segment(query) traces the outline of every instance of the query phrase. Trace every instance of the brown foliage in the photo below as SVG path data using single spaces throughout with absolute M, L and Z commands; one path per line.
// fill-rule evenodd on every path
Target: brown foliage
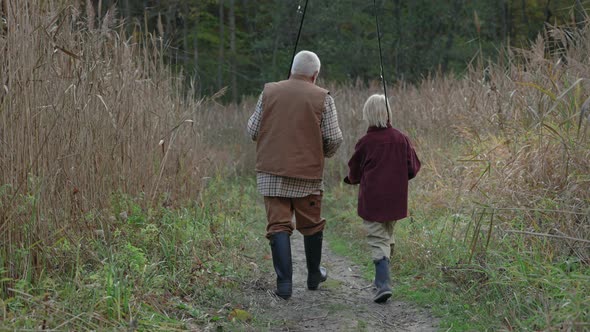
M 94 230 L 108 224 L 109 216 L 101 213 L 109 206 L 112 194 L 119 192 L 133 196 L 143 196 L 142 205 L 146 208 L 159 204 L 172 204 L 180 198 L 196 197 L 207 169 L 215 166 L 217 160 L 208 159 L 210 149 L 202 144 L 200 129 L 195 120 L 204 109 L 202 102 L 191 95 L 182 95 L 183 78 L 173 75 L 162 62 L 160 42 L 147 33 L 135 32 L 131 38 L 125 35 L 125 29 L 113 30 L 114 16 L 110 12 L 104 17 L 101 32 L 94 29 L 94 13 L 89 9 L 92 19 L 82 21 L 77 6 L 58 6 L 56 2 L 31 0 L 23 2 L 7 1 L 12 14 L 8 17 L 6 33 L 0 35 L 0 193 L 0 225 L 1 257 L 12 257 L 5 267 L 13 278 L 27 273 L 27 266 L 42 266 L 51 253 L 44 251 L 61 238 L 78 239 L 95 237 Z M 15 255 L 20 248 L 31 253 L 26 258 Z M 167 193 L 166 200 L 161 200 L 161 193 Z
M 0 38 L 0 230 L 1 257 L 16 257 L 17 249 L 27 249 L 31 253 L 5 264 L 10 276 L 18 277 L 29 272 L 30 267 L 40 267 L 51 253 L 44 250 L 60 238 L 90 238 L 110 220 L 105 212 L 113 192 L 143 197 L 141 203 L 146 209 L 161 204 L 167 206 L 196 197 L 204 176 L 212 176 L 217 169 L 253 172 L 253 145 L 245 135 L 246 122 L 254 107 L 255 99 L 227 107 L 198 99 L 184 85 L 183 78 L 173 75 L 162 61 L 163 43 L 150 35 L 136 30 L 130 38 L 123 29 L 117 29 L 113 13 L 107 14 L 102 24 L 89 7 L 87 20 L 82 20 L 79 5 L 60 8 L 53 1 L 29 0 L 26 6 L 8 2 L 12 13 Z M 390 88 L 394 125 L 410 134 L 425 166 L 417 183 L 417 189 L 429 193 L 431 207 L 457 209 L 474 203 L 492 206 L 508 228 L 517 217 L 523 230 L 560 233 L 588 239 L 588 207 L 590 203 L 590 148 L 586 107 L 590 69 L 590 30 L 566 34 L 556 28 L 551 36 L 564 48 L 552 55 L 541 37 L 527 50 L 506 50 L 501 64 L 475 65 L 462 77 L 428 77 L 418 86 L 399 83 Z M 367 86 L 359 82 L 345 86 L 330 86 L 346 141 L 327 169 L 327 184 L 339 183 L 354 145 L 366 129 L 362 119 L 362 105 L 369 94 L 381 92 L 378 82 Z M 583 257 L 587 250 L 569 242 L 563 247 Z

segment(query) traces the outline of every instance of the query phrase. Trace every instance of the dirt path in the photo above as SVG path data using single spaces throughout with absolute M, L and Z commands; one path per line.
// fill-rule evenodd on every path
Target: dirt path
M 310 291 L 306 289 L 306 267 L 302 236 L 296 231 L 291 239 L 293 258 L 294 285 L 292 299 L 285 301 L 274 296 L 271 291 L 274 286 L 274 274 L 263 280 L 252 295 L 251 304 L 258 308 L 255 315 L 269 322 L 265 328 L 271 331 L 437 331 L 438 320 L 423 310 L 413 307 L 410 304 L 390 299 L 384 306 L 371 302 L 373 291 L 368 282 L 361 277 L 360 267 L 354 265 L 347 259 L 334 254 L 325 242 L 322 265 L 328 268 L 329 280 L 321 284 L 319 291 Z

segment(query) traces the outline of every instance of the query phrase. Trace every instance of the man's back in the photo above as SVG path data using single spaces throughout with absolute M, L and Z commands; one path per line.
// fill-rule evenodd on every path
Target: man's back
M 281 176 L 304 179 L 322 179 L 324 156 L 321 123 L 324 110 L 324 102 L 328 91 L 295 76 L 288 80 L 266 84 L 263 93 L 263 111 L 257 143 L 257 156 L 256 171 Z

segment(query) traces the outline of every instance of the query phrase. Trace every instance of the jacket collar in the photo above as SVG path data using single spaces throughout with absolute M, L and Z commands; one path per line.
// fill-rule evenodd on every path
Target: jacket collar
M 371 126 L 368 128 L 367 133 L 372 132 L 380 131 L 388 129 L 393 127 L 392 126 L 391 123 L 388 122 L 387 125 L 387 127 L 383 127 Z

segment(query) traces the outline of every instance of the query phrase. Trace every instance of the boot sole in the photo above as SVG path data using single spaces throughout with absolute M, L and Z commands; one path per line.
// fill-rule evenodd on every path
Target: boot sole
M 381 293 L 376 295 L 373 300 L 376 303 L 383 303 L 387 301 L 392 295 L 392 292 L 390 291 L 385 291 Z
M 278 291 L 274 291 L 274 294 L 278 297 L 284 300 L 289 300 L 291 298 L 292 294 L 279 294 Z
M 319 283 L 316 285 L 311 285 L 311 287 L 308 283 L 308 290 L 318 290 L 319 286 L 319 284 L 326 281 L 327 279 L 328 278 L 325 278 L 321 279 Z
M 315 285 L 310 285 L 308 282 L 308 290 L 317 290 L 319 288 L 319 284 L 326 281 L 328 277 L 327 271 L 324 268 L 323 270 L 325 273 L 325 275 L 320 278 L 319 282 Z

